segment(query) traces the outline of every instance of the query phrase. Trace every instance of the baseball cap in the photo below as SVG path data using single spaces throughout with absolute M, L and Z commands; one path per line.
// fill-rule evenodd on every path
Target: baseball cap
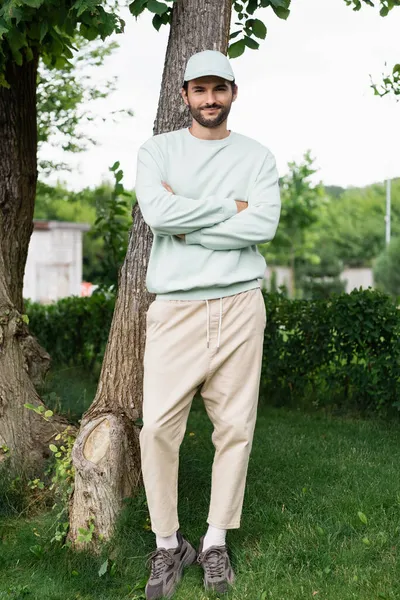
M 218 51 L 211 50 L 207 50 L 195 54 L 190 57 L 187 63 L 184 78 L 184 82 L 205 76 L 214 75 L 233 82 L 235 78 L 232 68 L 228 59 L 224 54 Z

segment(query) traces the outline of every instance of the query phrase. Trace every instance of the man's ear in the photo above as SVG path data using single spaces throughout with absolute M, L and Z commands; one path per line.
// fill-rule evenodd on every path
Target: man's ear
M 237 99 L 238 95 L 238 87 L 236 84 L 233 91 L 233 95 L 232 102 L 233 102 Z
M 181 91 L 181 95 L 186 105 L 188 106 L 189 104 L 187 96 L 187 92 L 186 91 L 182 86 Z

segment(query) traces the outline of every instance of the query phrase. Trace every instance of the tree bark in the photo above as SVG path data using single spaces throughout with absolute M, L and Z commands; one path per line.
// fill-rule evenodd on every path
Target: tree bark
M 133 423 L 142 413 L 143 360 L 146 331 L 146 312 L 153 297 L 146 291 L 145 280 L 152 239 L 152 235 L 136 205 L 133 212 L 133 225 L 126 258 L 120 274 L 119 290 L 112 324 L 96 397 L 92 405 L 83 418 L 80 432 L 73 451 L 73 461 L 75 469 L 75 489 L 70 508 L 70 538 L 76 546 L 80 547 L 78 529 L 88 529 L 88 524 L 94 521 L 98 528 L 91 544 L 94 551 L 99 548 L 99 533 L 105 539 L 110 538 L 124 496 L 132 495 L 140 482 L 140 460 L 138 430 Z M 165 62 L 158 108 L 153 134 L 157 134 L 187 127 L 190 123 L 189 113 L 180 95 L 186 61 L 193 53 L 207 49 L 214 49 L 226 53 L 229 39 L 231 12 L 231 0 L 216 2 L 212 0 L 177 0 L 173 6 L 172 20 Z M 97 427 L 102 427 L 102 435 L 98 434 Z
M 50 358 L 31 335 L 22 318 L 23 310 L 23 278 L 29 243 L 33 225 L 33 215 L 37 175 L 36 84 L 38 57 L 17 67 L 10 59 L 5 74 L 11 88 L 0 87 L 0 310 L 0 445 L 8 448 L 7 454 L 10 458 L 12 468 L 20 472 L 37 470 L 48 453 L 48 442 L 64 423 L 63 419 L 47 422 L 39 415 L 25 408 L 24 404 L 43 405 L 33 385 L 40 382 L 49 365 Z

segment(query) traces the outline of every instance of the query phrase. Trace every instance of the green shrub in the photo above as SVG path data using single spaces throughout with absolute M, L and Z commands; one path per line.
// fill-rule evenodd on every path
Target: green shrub
M 29 318 L 29 327 L 40 343 L 49 353 L 55 364 L 70 366 L 80 366 L 85 368 L 92 369 L 96 362 L 102 361 L 112 319 L 115 302 L 115 295 L 99 292 L 95 292 L 91 297 L 67 297 L 53 304 L 46 305 L 25 301 L 25 311 Z
M 313 300 L 290 300 L 280 293 L 265 293 L 267 316 L 260 394 L 262 401 L 269 404 L 299 406 L 335 406 L 348 410 L 387 410 L 393 407 L 400 408 L 400 312 L 388 296 L 378 291 L 362 290 L 346 294 L 334 295 L 327 299 Z M 91 298 L 70 297 L 48 306 L 31 303 L 25 305 L 32 331 L 47 350 L 56 364 L 92 369 L 95 363 L 101 364 L 112 318 L 115 297 L 96 292 Z
M 393 406 L 400 407 L 399 397 L 400 391 L 400 313 L 388 296 L 373 290 L 360 291 L 333 296 L 327 300 L 308 301 L 304 300 L 291 301 L 279 295 L 271 294 L 265 296 L 268 320 L 265 334 L 264 355 L 261 384 L 261 398 L 269 403 L 299 405 L 333 405 L 360 410 L 387 409 Z

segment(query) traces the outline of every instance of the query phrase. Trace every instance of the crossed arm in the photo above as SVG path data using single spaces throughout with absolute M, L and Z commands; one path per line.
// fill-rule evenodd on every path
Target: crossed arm
M 137 198 L 145 220 L 155 233 L 162 235 L 174 235 L 185 240 L 186 244 L 198 244 L 213 250 L 231 250 L 243 248 L 272 240 L 277 228 L 280 212 L 280 199 L 278 177 L 273 156 L 267 154 L 252 188 L 247 202 L 212 196 L 198 200 L 191 199 L 174 194 L 174 198 L 171 203 L 172 188 L 162 180 L 162 174 L 156 162 L 145 149 L 139 151 L 136 187 Z

